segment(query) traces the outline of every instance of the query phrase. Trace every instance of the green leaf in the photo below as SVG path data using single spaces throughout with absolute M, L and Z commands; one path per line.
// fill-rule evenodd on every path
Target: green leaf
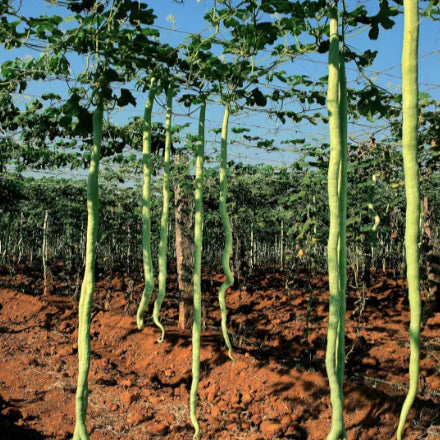
M 379 33 L 379 26 L 377 24 L 373 24 L 371 28 L 368 35 L 369 35 L 369 38 L 373 40 L 377 40 Z
M 264 94 L 260 91 L 258 87 L 251 91 L 251 94 L 254 100 L 256 105 L 259 106 L 263 107 L 266 106 L 267 102 L 267 99 Z
M 318 47 L 318 52 L 320 53 L 324 53 L 328 52 L 330 45 L 330 41 L 328 40 L 323 40 L 325 41 L 321 41 Z
M 129 104 L 131 104 L 136 107 L 136 101 L 130 90 L 123 88 L 121 90 L 120 96 L 117 100 L 117 105 L 120 107 L 124 107 Z

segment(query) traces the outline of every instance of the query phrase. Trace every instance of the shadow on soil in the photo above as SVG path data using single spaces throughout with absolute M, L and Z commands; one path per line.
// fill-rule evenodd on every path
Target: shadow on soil
M 3 399 L 0 395 L 0 407 L 1 411 L 0 418 L 0 440 L 43 440 L 45 437 L 39 432 L 27 427 L 19 426 L 16 424 L 22 417 L 19 409 L 16 407 L 3 400 Z

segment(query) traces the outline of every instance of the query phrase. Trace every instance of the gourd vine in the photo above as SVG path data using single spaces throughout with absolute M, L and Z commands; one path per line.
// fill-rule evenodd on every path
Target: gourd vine
M 161 335 L 158 339 L 159 344 L 164 340 L 165 330 L 159 319 L 160 309 L 166 293 L 167 261 L 168 235 L 169 204 L 170 202 L 170 160 L 171 144 L 172 128 L 171 124 L 172 114 L 172 103 L 174 91 L 171 85 L 167 88 L 167 102 L 166 123 L 165 127 L 166 133 L 164 152 L 163 181 L 163 203 L 160 227 L 160 233 L 159 252 L 158 259 L 159 263 L 158 286 L 158 293 L 154 304 L 153 317 L 154 323 L 158 326 L 161 331 Z
M 420 205 L 418 155 L 418 43 L 419 32 L 418 0 L 404 0 L 404 27 L 402 57 L 402 148 L 405 182 L 406 206 L 405 240 L 409 302 L 410 306 L 410 357 L 409 372 L 410 380 L 408 393 L 402 407 L 397 432 L 397 440 L 402 440 L 403 433 L 408 414 L 417 394 L 420 369 L 420 341 L 421 307 L 419 271 L 419 250 L 418 246 L 420 233 Z
M 144 279 L 145 284 L 141 300 L 137 312 L 137 325 L 139 330 L 143 329 L 144 323 L 143 316 L 150 300 L 152 292 L 154 288 L 154 276 L 151 249 L 151 188 L 152 164 L 151 137 L 152 111 L 156 92 L 155 85 L 155 79 L 151 78 L 149 95 L 146 102 L 144 115 L 142 160 L 143 164 L 142 223 L 142 240 Z

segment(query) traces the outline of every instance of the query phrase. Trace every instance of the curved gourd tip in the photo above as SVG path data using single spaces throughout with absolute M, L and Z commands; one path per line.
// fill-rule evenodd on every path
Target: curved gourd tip
M 144 327 L 144 323 L 143 318 L 138 318 L 137 321 L 137 326 L 138 330 L 142 330 Z
M 158 343 L 162 343 L 164 339 L 165 333 L 164 327 L 158 322 L 156 322 L 156 325 L 160 328 L 161 332 L 162 332 L 160 337 L 157 340 Z
M 195 427 L 196 431 L 193 436 L 193 440 L 199 440 L 200 438 L 200 430 L 198 426 Z

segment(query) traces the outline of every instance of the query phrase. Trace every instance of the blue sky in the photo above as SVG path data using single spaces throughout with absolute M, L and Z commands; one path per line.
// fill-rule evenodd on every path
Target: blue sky
M 403 15 L 395 17 L 396 24 L 390 31 L 381 29 L 378 41 L 368 40 L 368 30 L 360 30 L 351 35 L 347 35 L 347 43 L 360 50 L 370 49 L 378 51 L 378 56 L 372 67 L 368 69 L 368 76 L 383 87 L 393 91 L 400 90 L 400 71 L 403 25 Z M 185 0 L 183 5 L 170 0 L 155 0 L 148 3 L 158 17 L 155 23 L 161 34 L 161 40 L 172 45 L 180 44 L 188 33 L 198 33 L 207 28 L 203 16 L 212 4 L 212 0 Z M 242 126 L 250 129 L 252 135 L 258 134 L 279 140 L 302 137 L 311 142 L 325 142 L 328 138 L 326 125 L 321 124 L 314 126 L 306 122 L 295 124 L 288 120 L 285 125 L 270 119 L 258 112 L 242 112 L 231 117 L 230 126 Z M 440 82 L 439 78 L 440 56 L 440 24 L 424 18 L 420 23 L 419 68 L 420 91 L 428 91 L 435 99 L 440 99 Z M 264 162 L 276 165 L 287 164 L 294 159 L 294 154 L 290 151 L 268 153 L 261 150 L 232 145 L 230 149 L 231 159 L 254 163 Z M 314 80 L 327 74 L 327 53 L 315 55 L 304 55 L 282 67 L 291 74 L 307 74 Z M 23 0 L 22 12 L 26 15 L 36 16 L 42 13 L 50 15 L 59 13 L 59 8 L 49 6 L 42 0 Z M 130 107 L 112 115 L 113 120 L 121 122 L 133 116 L 142 115 L 146 95 L 138 92 L 136 108 Z M 207 109 L 207 129 L 220 128 L 223 111 L 221 105 L 213 103 Z M 186 109 L 176 104 L 174 122 L 180 124 L 191 122 L 190 130 L 195 130 L 197 113 L 188 118 Z M 362 87 L 365 82 L 360 77 L 354 65 L 347 65 L 347 77 L 349 86 Z M 45 83 L 33 86 L 28 93 L 37 94 L 54 89 L 61 90 L 65 87 L 61 84 Z M 354 138 L 363 137 L 368 138 L 370 130 L 363 125 L 350 124 L 349 135 Z M 6 53 L 2 48 L 0 62 L 15 56 L 33 55 L 28 48 Z M 213 133 L 208 133 L 208 152 L 213 152 L 218 145 Z M 165 110 L 157 104 L 153 115 L 156 121 L 164 120 Z M 378 1 L 363 1 L 371 14 L 378 8 Z M 74 70 L 82 70 L 84 59 L 71 62 Z M 360 2 L 347 1 L 349 9 Z M 381 126 L 381 120 L 374 123 L 374 130 Z M 159 101 L 163 103 L 165 98 L 160 97 Z

